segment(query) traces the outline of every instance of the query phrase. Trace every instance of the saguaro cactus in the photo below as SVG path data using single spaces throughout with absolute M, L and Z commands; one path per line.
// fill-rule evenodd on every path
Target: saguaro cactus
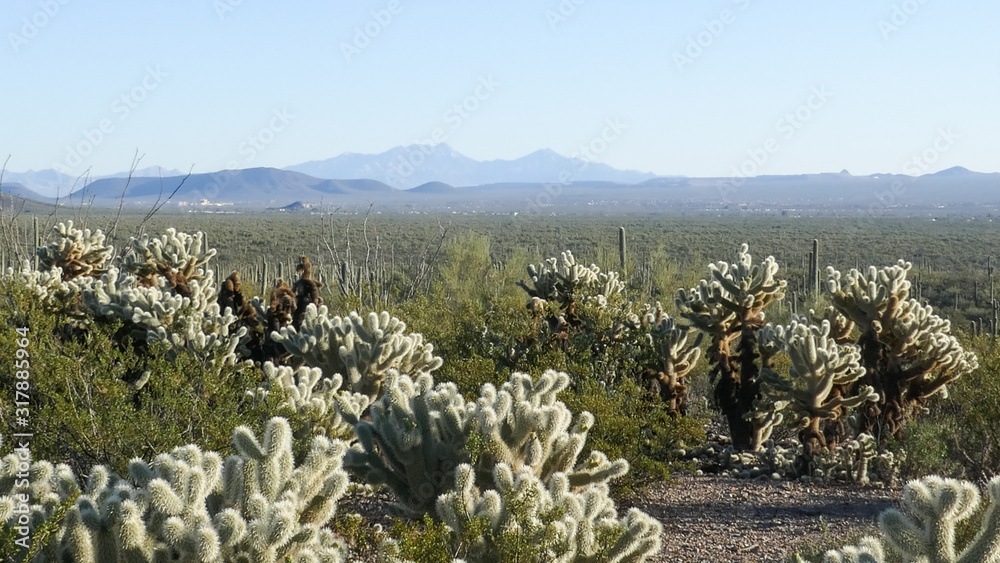
M 715 365 L 710 374 L 716 382 L 714 397 L 716 402 L 727 418 L 734 446 L 742 450 L 752 449 L 754 440 L 754 427 L 748 416 L 758 395 L 756 339 L 756 331 L 764 325 L 764 308 L 784 295 L 787 282 L 776 278 L 779 267 L 773 257 L 768 257 L 760 264 L 754 265 L 747 244 L 742 244 L 736 263 L 720 262 L 708 265 L 710 276 L 688 291 L 680 290 L 676 302 L 680 315 L 695 327 L 712 337 L 707 359 Z M 739 348 L 734 350 L 732 345 L 739 339 Z

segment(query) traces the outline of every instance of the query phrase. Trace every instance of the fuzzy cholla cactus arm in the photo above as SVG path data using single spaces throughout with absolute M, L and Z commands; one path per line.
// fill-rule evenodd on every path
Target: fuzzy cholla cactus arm
M 667 404 L 668 412 L 674 416 L 682 416 L 687 414 L 687 397 L 690 385 L 687 376 L 695 367 L 701 356 L 700 346 L 704 333 L 699 331 L 694 339 L 689 338 L 694 328 L 678 325 L 675 319 L 665 313 L 657 302 L 656 310 L 646 313 L 642 323 L 650 327 L 650 336 L 661 363 L 661 369 L 649 374 L 653 389 Z
M 633 508 L 625 518 L 618 519 L 614 504 L 608 496 L 606 487 L 594 487 L 578 493 L 572 491 L 568 476 L 557 472 L 544 482 L 526 467 L 516 474 L 507 464 L 498 464 L 492 472 L 493 489 L 480 493 L 475 486 L 475 472 L 470 465 L 461 465 L 456 473 L 454 489 L 437 500 L 437 514 L 462 542 L 466 560 L 470 563 L 486 563 L 500 560 L 503 553 L 519 553 L 519 560 L 534 562 L 581 563 L 596 561 L 619 563 L 645 561 L 660 550 L 662 527 L 656 520 Z M 480 522 L 485 524 L 485 533 L 474 534 L 469 530 L 482 530 Z
M 138 561 L 143 562 L 172 561 L 195 563 L 220 563 L 234 561 L 277 563 L 287 560 L 338 563 L 346 559 L 343 547 L 324 526 L 331 520 L 338 500 L 347 488 L 347 477 L 340 467 L 345 445 L 316 436 L 305 459 L 296 467 L 292 456 L 291 432 L 287 422 L 277 417 L 269 421 L 262 443 L 245 427 L 237 428 L 232 439 L 238 453 L 223 461 L 220 455 L 189 445 L 156 457 L 152 464 L 134 458 L 129 464 L 129 479 L 122 479 L 101 466 L 94 467 L 84 491 L 66 515 L 56 541 L 50 544 L 57 554 L 52 560 L 69 560 L 90 563 Z
M 70 468 L 63 464 L 55 466 L 46 461 L 27 462 L 30 457 L 25 449 L 21 456 L 13 453 L 0 460 L 0 528 L 12 528 L 21 536 L 29 540 L 37 537 L 36 532 L 43 524 L 74 503 L 80 491 L 76 478 Z M 36 549 L 36 560 L 58 561 L 58 546 L 65 533 L 65 527 L 57 527 L 43 549 Z M 20 544 L 20 555 L 27 553 L 27 545 Z M 29 464 L 27 470 L 22 466 L 25 462 Z
M 310 425 L 309 432 L 334 438 L 354 439 L 353 426 L 344 420 L 338 407 L 338 402 L 348 405 L 347 411 L 353 413 L 363 412 L 369 404 L 368 396 L 341 391 L 343 377 L 337 374 L 330 378 L 323 377 L 322 371 L 318 368 L 301 367 L 297 369 L 286 366 L 276 366 L 271 362 L 267 362 L 262 366 L 266 380 L 264 385 L 246 393 L 260 400 L 266 400 L 273 390 L 279 390 L 283 400 L 281 406 L 289 408 L 307 419 Z
M 480 479 L 488 479 L 497 463 L 504 463 L 517 473 L 526 467 L 544 481 L 556 472 L 565 473 L 574 489 L 585 488 L 620 476 L 627 472 L 628 464 L 622 459 L 612 462 L 602 453 L 594 452 L 584 461 L 578 463 L 578 457 L 584 446 L 588 432 L 595 420 L 589 412 L 580 413 L 576 423 L 572 425 L 572 414 L 564 404 L 557 400 L 557 395 L 568 386 L 570 379 L 566 373 L 548 370 L 534 382 L 529 374 L 514 373 L 498 392 L 491 384 L 484 385 L 477 401 L 468 406 L 473 425 L 470 431 L 481 438 L 478 455 L 475 463 Z
M 990 503 L 982 517 L 977 534 L 963 546 L 956 545 L 956 531 L 958 526 L 976 512 L 980 504 L 980 494 L 975 484 L 931 475 L 908 483 L 904 489 L 905 512 L 893 509 L 883 512 L 879 518 L 879 527 L 889 549 L 904 560 L 931 563 L 1000 563 L 1000 477 L 993 478 L 987 485 Z M 884 547 L 878 539 L 866 537 L 861 546 L 829 552 L 823 562 L 846 562 L 885 563 Z
M 625 290 L 625 284 L 619 278 L 617 272 L 602 272 L 596 265 L 584 266 L 578 263 L 569 250 L 562 253 L 559 258 L 550 258 L 537 266 L 529 265 L 527 269 L 530 285 L 522 280 L 516 284 L 526 291 L 530 297 L 559 303 L 561 308 L 572 313 L 573 305 L 585 299 L 593 299 L 605 304 L 607 299 L 620 294 Z M 600 300 L 599 295 L 605 299 Z
M 896 315 L 898 306 L 909 297 L 911 282 L 905 278 L 912 267 L 911 263 L 900 260 L 896 264 L 879 270 L 872 266 L 865 272 L 853 269 L 845 276 L 832 267 L 827 267 L 827 289 L 834 307 L 863 331 L 868 330 L 874 321 L 884 325 Z
M 105 236 L 100 229 L 92 233 L 90 229 L 82 229 L 74 228 L 72 220 L 54 226 L 55 239 L 47 245 L 37 249 L 36 253 L 39 258 L 39 269 L 46 270 L 60 268 L 63 280 L 68 280 L 83 276 L 96 277 L 103 273 L 114 252 L 114 247 L 105 244 Z
M 344 466 L 370 484 L 386 484 L 400 501 L 390 507 L 393 513 L 406 517 L 418 517 L 432 511 L 437 497 L 451 485 L 455 468 L 469 459 L 465 448 L 468 437 L 469 417 L 464 399 L 453 383 L 434 385 L 433 378 L 425 373 L 414 380 L 391 369 L 387 376 L 385 394 L 370 406 L 371 421 L 359 419 L 360 413 L 342 402 L 338 405 L 345 420 L 354 425 L 359 444 L 345 454 Z
M 145 284 L 153 284 L 156 276 L 165 276 L 170 286 L 176 288 L 179 293 L 184 293 L 183 285 L 189 281 L 203 277 L 205 271 L 204 267 L 216 253 L 215 249 L 205 248 L 203 243 L 204 233 L 198 232 L 192 235 L 169 228 L 164 235 L 158 238 L 152 238 L 147 234 L 132 239 L 128 250 L 123 258 L 123 270 L 134 275 Z
M 280 344 L 297 359 L 297 363 L 320 368 L 327 378 L 339 373 L 344 376 L 351 392 L 365 395 L 372 401 L 381 396 L 383 381 L 387 372 L 391 369 L 416 376 L 435 371 L 444 361 L 433 353 L 433 344 L 423 342 L 423 336 L 418 333 L 405 334 L 406 324 L 386 312 L 370 314 L 364 318 L 354 311 L 347 317 L 329 317 L 327 307 L 310 304 L 306 310 L 299 329 L 287 326 L 271 334 L 271 338 Z
M 717 379 L 715 391 L 716 402 L 726 416 L 735 447 L 741 450 L 753 449 L 754 428 L 749 419 L 758 391 L 755 345 L 756 331 L 764 325 L 764 308 L 784 295 L 786 282 L 777 278 L 779 266 L 772 256 L 754 265 L 747 244 L 742 244 L 736 263 L 719 262 L 709 265 L 709 279 L 702 279 L 697 286 L 687 291 L 680 290 L 675 301 L 681 316 L 696 328 L 710 335 L 711 343 L 707 357 L 714 366 L 711 372 L 712 377 Z M 733 343 L 739 337 L 741 341 L 740 355 L 734 354 Z
M 833 306 L 843 315 L 858 325 L 862 333 L 858 341 L 861 351 L 861 362 L 868 372 L 860 383 L 872 386 L 881 397 L 877 405 L 872 405 L 861 410 L 861 430 L 870 433 L 883 430 L 898 436 L 908 418 L 922 407 L 933 394 L 947 392 L 947 384 L 979 367 L 976 355 L 965 350 L 950 332 L 950 322 L 935 314 L 932 308 L 909 297 L 910 282 L 905 278 L 911 265 L 900 260 L 896 265 L 878 270 L 872 267 L 865 273 L 853 269 L 845 276 L 829 267 L 827 286 Z
M 866 372 L 859 364 L 860 354 L 855 346 L 839 346 L 830 335 L 830 323 L 824 320 L 821 327 L 794 320 L 781 334 L 784 350 L 792 361 L 789 370 L 790 385 L 786 387 L 780 400 L 787 401 L 789 407 L 803 427 L 800 437 L 807 458 L 824 450 L 827 445 L 824 431 L 820 426 L 825 421 L 838 422 L 845 417 L 847 408 L 854 408 L 867 401 L 878 401 L 878 396 L 870 386 L 858 386 L 853 393 L 848 391 Z

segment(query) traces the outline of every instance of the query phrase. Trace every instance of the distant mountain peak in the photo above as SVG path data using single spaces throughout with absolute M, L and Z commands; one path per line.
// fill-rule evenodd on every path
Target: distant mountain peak
M 973 174 L 973 172 L 966 168 L 961 166 L 955 166 L 950 168 L 942 170 L 930 175 L 937 176 L 959 176 L 964 175 Z
M 569 177 L 574 181 L 601 181 L 619 183 L 638 183 L 656 176 L 652 173 L 630 170 L 620 170 L 607 165 L 564 156 L 551 149 L 543 148 L 516 159 L 479 161 L 461 154 L 445 143 L 432 146 L 419 144 L 395 147 L 379 154 L 367 155 L 348 153 L 326 160 L 308 162 L 284 168 L 320 178 L 331 179 L 375 179 L 400 189 L 410 189 L 433 182 L 441 182 L 450 186 L 469 186 L 506 183 L 560 182 Z

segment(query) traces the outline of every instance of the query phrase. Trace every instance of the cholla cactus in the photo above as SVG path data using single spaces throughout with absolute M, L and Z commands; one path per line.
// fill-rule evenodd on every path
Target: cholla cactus
M 719 262 L 709 265 L 710 278 L 701 280 L 697 286 L 687 291 L 679 290 L 676 302 L 680 315 L 698 329 L 709 334 L 712 340 L 707 357 L 714 365 L 710 376 L 718 379 L 715 389 L 716 402 L 727 418 L 734 445 L 741 450 L 753 449 L 754 427 L 750 417 L 758 391 L 756 331 L 764 325 L 764 308 L 784 295 L 786 281 L 776 278 L 779 267 L 773 257 L 766 258 L 762 263 L 754 265 L 746 243 L 740 249 L 736 263 Z M 738 337 L 741 341 L 738 349 L 734 351 L 733 346 Z
M 433 354 L 433 345 L 425 342 L 419 333 L 405 334 L 406 324 L 384 311 L 380 315 L 373 312 L 364 318 L 354 311 L 347 317 L 330 317 L 326 306 L 317 307 L 312 303 L 307 307 L 299 329 L 289 326 L 271 334 L 271 338 L 293 355 L 295 364 L 321 368 L 327 378 L 339 373 L 344 376 L 351 392 L 363 394 L 374 400 L 381 395 L 385 374 L 392 369 L 415 375 L 429 373 L 441 366 L 443 360 Z
M 481 480 L 489 479 L 494 467 L 501 462 L 517 473 L 526 467 L 543 482 L 556 472 L 566 474 L 575 490 L 585 488 L 597 483 L 604 483 L 627 472 L 627 463 L 622 459 L 611 463 L 603 453 L 593 452 L 588 459 L 578 463 L 578 458 L 584 446 L 588 432 L 594 422 L 594 417 L 588 412 L 581 413 L 574 425 L 569 409 L 556 396 L 569 385 L 570 379 L 566 373 L 548 370 L 534 382 L 529 374 L 513 373 L 498 393 L 491 383 L 483 385 L 477 402 L 468 404 L 467 411 L 472 420 L 471 432 L 477 435 L 474 464 Z
M 343 419 L 337 406 L 338 400 L 350 405 L 348 412 L 363 412 L 370 402 L 367 396 L 359 394 L 352 394 L 341 390 L 343 379 L 341 375 L 335 373 L 331 378 L 323 377 L 322 369 L 303 367 L 296 369 L 286 366 L 276 366 L 269 361 L 262 365 L 266 383 L 254 391 L 246 392 L 257 400 L 265 401 L 272 390 L 280 389 L 283 401 L 279 407 L 286 407 L 305 417 L 309 424 L 308 432 L 335 438 L 350 440 L 354 439 L 353 426 Z
M 871 537 L 866 537 L 861 539 L 857 546 L 849 546 L 836 550 L 827 551 L 824 555 L 822 563 L 887 563 L 884 550 L 881 543 L 877 538 Z M 796 556 L 798 563 L 807 563 L 800 556 Z
M 154 286 L 142 286 L 134 275 L 122 275 L 117 268 L 112 267 L 100 279 L 83 291 L 83 303 L 96 318 L 122 319 L 130 326 L 133 339 L 150 343 L 161 341 L 169 343 L 168 357 L 174 357 L 180 349 L 190 349 L 206 360 L 221 358 L 223 363 L 233 364 L 237 361 L 236 347 L 248 330 L 244 327 L 231 332 L 230 327 L 238 318 L 229 311 L 222 312 L 217 302 L 212 270 L 202 274 L 202 279 L 192 279 L 187 282 L 187 296 L 174 291 L 165 277 L 157 278 Z
M 386 387 L 386 394 L 370 406 L 371 421 L 363 421 L 340 402 L 344 419 L 354 424 L 360 447 L 347 453 L 344 464 L 371 484 L 388 484 L 401 501 L 394 509 L 397 514 L 412 517 L 431 512 L 436 498 L 446 492 L 453 482 L 455 468 L 462 463 L 474 464 L 482 482 L 489 482 L 494 467 L 499 463 L 530 472 L 544 481 L 557 472 L 566 475 L 575 491 L 603 485 L 628 471 L 625 460 L 610 461 L 601 452 L 592 452 L 587 460 L 577 461 L 594 418 L 583 412 L 572 426 L 572 414 L 556 397 L 568 385 L 569 377 L 564 373 L 549 370 L 536 381 L 526 374 L 514 373 L 498 392 L 491 384 L 484 385 L 477 402 L 466 402 L 453 383 L 435 384 L 427 373 L 415 379 L 390 371 Z
M 69 466 L 62 464 L 56 466 L 46 461 L 30 462 L 30 452 L 20 449 L 21 455 L 13 453 L 0 460 L 0 527 L 14 527 L 19 537 L 34 538 L 33 532 L 75 501 L 80 492 L 76 478 Z M 50 546 L 62 540 L 66 528 L 60 527 L 55 529 L 46 547 L 34 560 L 56 560 L 56 550 Z
M 698 332 L 696 337 L 688 340 L 694 330 L 690 327 L 678 325 L 675 319 L 664 312 L 658 302 L 655 309 L 645 313 L 641 322 L 650 328 L 650 338 L 661 363 L 658 369 L 648 369 L 643 372 L 643 377 L 667 405 L 668 411 L 672 416 L 687 415 L 687 397 L 690 385 L 687 376 L 695 367 L 701 355 L 700 345 L 704 333 Z
M 262 444 L 247 427 L 234 430 L 233 444 L 238 453 L 224 460 L 215 452 L 202 452 L 195 446 L 186 446 L 158 456 L 151 465 L 137 458 L 129 463 L 129 479 L 122 479 L 102 466 L 95 466 L 82 493 L 61 523 L 61 527 L 34 561 L 70 560 L 83 562 L 172 561 L 207 563 L 235 561 L 282 562 L 287 556 L 297 561 L 345 561 L 344 548 L 324 526 L 332 517 L 338 500 L 347 487 L 347 476 L 340 467 L 345 444 L 316 436 L 306 457 L 296 468 L 292 455 L 291 432 L 287 422 L 277 417 L 268 423 Z M 12 512 L 8 495 L 0 497 L 0 519 L 9 525 Z M 47 466 L 43 462 L 35 463 L 31 471 L 42 473 Z M 39 485 L 35 487 L 33 495 L 46 499 Z M 59 478 L 75 485 L 71 474 Z
M 965 350 L 950 332 L 950 322 L 936 315 L 931 307 L 909 298 L 910 283 L 906 278 L 911 263 L 900 261 L 896 265 L 878 270 L 872 267 L 865 273 L 853 269 L 845 276 L 832 268 L 828 268 L 827 288 L 834 306 L 841 314 L 855 323 L 862 332 L 857 344 L 861 347 L 861 362 L 867 371 L 866 375 L 858 384 L 871 385 L 880 396 L 880 401 L 861 410 L 861 431 L 881 435 L 883 431 L 898 435 L 907 419 L 922 408 L 931 396 L 937 393 L 947 394 L 947 384 L 979 367 L 976 355 Z
M 457 464 L 469 461 L 466 445 L 469 434 L 469 416 L 465 401 L 453 383 L 435 384 L 430 374 L 422 374 L 414 379 L 390 369 L 387 375 L 385 394 L 370 406 L 370 421 L 360 419 L 360 412 L 342 402 L 337 405 L 345 420 L 354 425 L 360 447 L 348 451 L 343 464 L 369 484 L 388 486 L 400 500 L 389 508 L 395 514 L 406 517 L 417 517 L 431 511 L 438 496 L 451 485 Z
M 139 283 L 146 286 L 159 286 L 158 278 L 164 278 L 168 286 L 178 294 L 188 296 L 188 285 L 190 281 L 204 278 L 207 270 L 203 268 L 216 253 L 215 249 L 203 248 L 203 233 L 199 232 L 192 235 L 169 228 L 164 236 L 152 238 L 147 234 L 131 239 L 122 262 L 124 271 L 135 276 Z
M 826 435 L 830 429 L 821 427 L 825 423 L 842 423 L 848 408 L 854 408 L 867 401 L 878 401 L 878 396 L 870 386 L 853 386 L 865 372 L 859 363 L 860 355 L 856 347 L 838 345 L 830 335 L 830 323 L 824 320 L 821 326 L 806 324 L 804 319 L 793 320 L 787 328 L 765 327 L 762 340 L 777 340 L 791 360 L 788 380 L 768 368 L 762 375 L 762 388 L 775 409 L 788 408 L 802 428 L 799 438 L 805 449 L 805 456 L 807 463 L 815 455 L 825 450 L 827 446 Z
M 105 236 L 100 229 L 92 233 L 90 229 L 82 230 L 74 227 L 72 220 L 54 225 L 55 240 L 36 250 L 40 270 L 60 269 L 63 281 L 83 276 L 96 277 L 103 273 L 114 252 L 114 247 L 105 244 Z
M 557 471 L 545 482 L 528 468 L 515 473 L 507 464 L 498 464 L 492 472 L 493 489 L 480 493 L 475 486 L 475 472 L 470 465 L 461 465 L 456 473 L 454 489 L 437 500 L 437 514 L 458 538 L 467 538 L 471 545 L 463 546 L 469 563 L 497 561 L 506 550 L 518 547 L 525 561 L 567 563 L 574 562 L 605 561 L 614 563 L 641 562 L 660 550 L 661 524 L 635 508 L 620 520 L 606 487 L 593 487 L 579 493 L 573 492 L 570 477 Z M 486 533 L 472 534 L 469 529 L 481 530 L 479 520 L 486 524 Z M 519 542 L 519 546 L 504 545 L 510 541 Z
M 887 547 L 878 538 L 866 537 L 859 546 L 828 552 L 823 559 L 824 563 L 852 562 L 881 563 L 888 561 L 885 555 L 886 547 L 905 561 L 925 561 L 929 563 L 996 563 L 1000 561 L 1000 477 L 993 478 L 987 485 L 990 503 L 984 514 L 977 534 L 963 546 L 956 546 L 956 528 L 976 512 L 980 504 L 980 493 L 973 483 L 931 475 L 908 483 L 904 489 L 904 502 L 907 513 L 894 509 L 883 512 L 879 518 L 879 527 Z
M 94 279 L 105 272 L 115 248 L 105 245 L 105 235 L 99 230 L 95 231 L 76 229 L 71 221 L 53 226 L 54 239 L 46 245 L 37 248 L 38 269 L 33 268 L 30 262 L 25 261 L 18 272 L 9 267 L 6 272 L 7 277 L 17 277 L 23 285 L 33 292 L 38 301 L 50 310 L 68 313 L 73 324 L 83 326 L 89 321 L 79 308 L 79 294 L 93 283 Z
M 577 263 L 571 252 L 567 250 L 561 254 L 559 258 L 550 258 L 537 266 L 529 265 L 527 269 L 531 285 L 522 280 L 516 284 L 526 291 L 530 297 L 558 303 L 570 318 L 575 314 L 575 305 L 582 301 L 593 302 L 603 307 L 607 305 L 608 299 L 621 294 L 626 287 L 616 272 L 602 272 L 595 264 L 587 267 Z

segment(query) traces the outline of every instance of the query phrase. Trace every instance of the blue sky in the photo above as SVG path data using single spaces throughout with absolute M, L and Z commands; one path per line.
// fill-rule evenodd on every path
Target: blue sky
M 287 166 L 349 152 L 373 153 L 410 143 L 438 140 L 475 159 L 515 158 L 545 147 L 568 156 L 590 146 L 589 158 L 621 168 L 694 176 L 732 176 L 742 168 L 762 175 L 848 170 L 855 173 L 934 171 L 958 165 L 981 171 L 999 171 L 1000 91 L 1000 3 L 983 0 L 775 0 L 649 1 L 561 0 L 485 2 L 386 0 L 349 2 L 230 0 L 180 0 L 169 2 L 51 0 L 7 1 L 0 6 L 0 67 L 6 80 L 0 91 L 0 155 L 14 172 L 60 167 L 67 173 L 112 173 L 127 169 L 136 150 L 145 155 L 141 164 L 204 172 L 232 167 Z M 611 122 L 620 130 L 609 143 L 598 140 Z

